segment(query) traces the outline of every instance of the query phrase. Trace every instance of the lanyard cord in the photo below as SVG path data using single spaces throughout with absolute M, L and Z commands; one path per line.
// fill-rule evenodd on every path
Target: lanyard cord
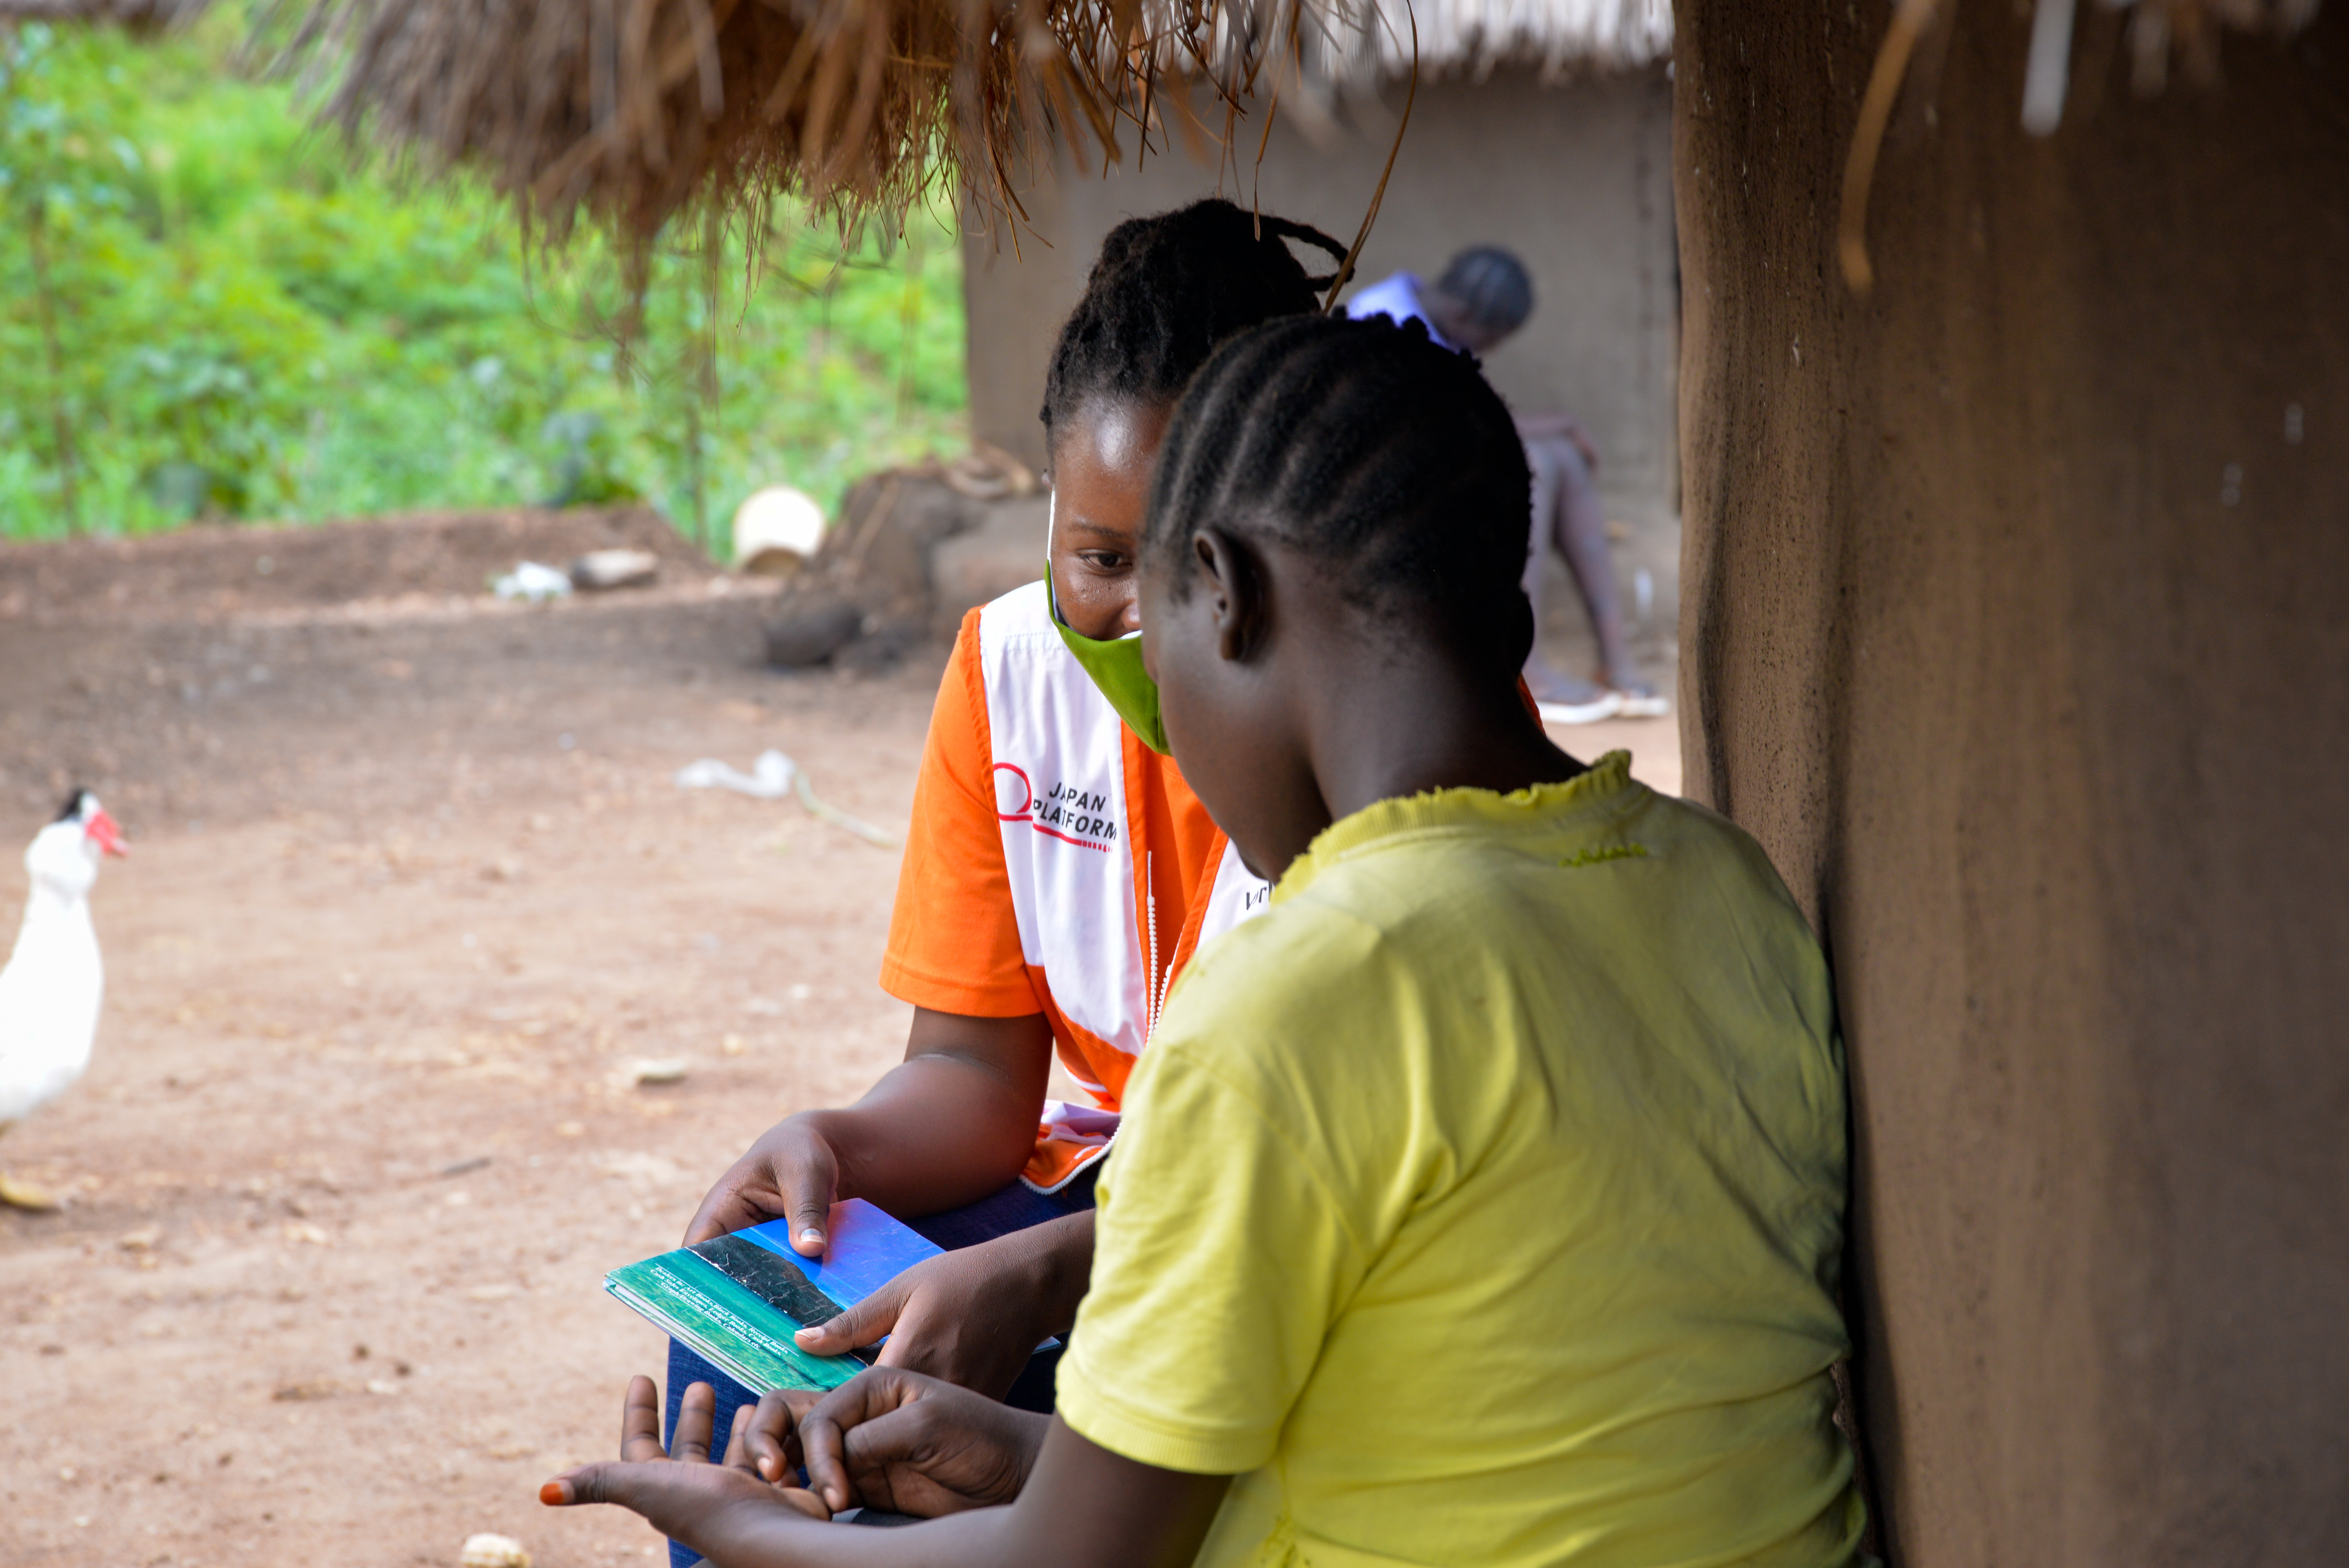
M 1145 900 L 1149 965 L 1145 994 L 1144 1044 L 1153 1037 L 1168 993 L 1171 989 L 1171 972 L 1174 954 L 1170 953 L 1167 971 L 1162 979 L 1159 969 L 1154 888 L 1154 866 L 1153 854 L 1145 851 Z
M 1158 955 L 1154 890 L 1154 856 L 1145 851 L 1145 898 L 1149 950 L 1144 1004 L 1144 1044 L 1154 1035 L 1158 985 Z

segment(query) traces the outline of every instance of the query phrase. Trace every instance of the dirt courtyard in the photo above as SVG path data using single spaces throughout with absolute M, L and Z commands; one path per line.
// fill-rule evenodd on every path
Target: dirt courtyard
M 662 1340 L 599 1288 L 606 1269 L 673 1245 L 707 1182 L 768 1123 L 797 1109 L 850 1099 L 901 1053 L 908 1010 L 874 986 L 897 860 L 784 803 L 676 788 L 681 765 L 784 749 L 833 805 L 900 832 L 945 645 L 884 674 L 781 676 L 756 666 L 761 592 L 720 576 L 634 519 L 591 513 L 304 531 L 207 531 L 138 545 L 0 548 L 0 920 L 23 907 L 22 849 L 73 783 L 98 789 L 135 847 L 104 870 L 93 901 L 109 985 L 94 1064 L 78 1088 L 0 1141 L 0 1168 L 72 1195 L 60 1214 L 0 1213 L 0 1370 L 14 1406 L 0 1437 L 0 1561 L 25 1568 L 286 1568 L 454 1563 L 469 1533 L 517 1535 L 543 1568 L 652 1557 L 657 1539 L 628 1514 L 541 1508 L 538 1481 L 612 1448 L 626 1377 L 661 1369 Z M 484 560 L 547 559 L 616 542 L 656 545 L 666 559 L 656 588 L 539 608 L 501 604 L 478 591 Z M 1678 789 L 1676 727 L 1667 720 L 1560 733 L 1579 756 L 1630 744 L 1640 777 Z M 628 1070 L 640 1058 L 683 1058 L 682 1081 L 639 1086 Z

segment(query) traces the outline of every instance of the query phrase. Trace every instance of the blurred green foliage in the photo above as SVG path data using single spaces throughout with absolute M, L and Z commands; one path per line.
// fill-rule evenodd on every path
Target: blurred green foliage
M 740 498 L 764 483 L 794 483 L 831 507 L 856 473 L 961 444 L 964 399 L 959 252 L 945 206 L 847 248 L 781 206 L 751 263 L 743 234 L 696 230 L 657 256 L 637 329 L 616 332 L 627 295 L 612 250 L 585 234 L 556 254 L 526 253 L 512 208 L 469 181 L 423 186 L 356 163 L 339 144 L 311 134 L 287 88 L 243 80 L 230 66 L 246 19 L 224 5 L 190 34 L 141 42 L 111 31 L 0 26 L 0 539 L 150 531 L 201 516 L 297 521 L 409 509 L 645 498 L 715 546 Z

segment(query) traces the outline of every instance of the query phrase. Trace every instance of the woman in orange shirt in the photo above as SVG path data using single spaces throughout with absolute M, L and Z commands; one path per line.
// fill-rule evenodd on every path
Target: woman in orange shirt
M 1091 1179 L 1115 1130 L 1122 1089 L 1173 980 L 1202 941 L 1262 908 L 1269 890 L 1244 869 L 1165 753 L 1153 688 L 1141 674 L 1133 564 L 1152 465 L 1178 394 L 1219 343 L 1264 319 L 1318 309 L 1319 288 L 1287 247 L 1290 239 L 1343 256 L 1328 235 L 1214 200 L 1121 225 L 1110 233 L 1054 352 L 1043 407 L 1052 484 L 1049 577 L 972 612 L 964 620 L 931 722 L 880 984 L 916 1009 L 905 1060 L 852 1108 L 799 1113 L 771 1129 L 709 1191 L 686 1235 L 688 1244 L 788 1215 L 802 1254 L 821 1255 L 830 1203 L 853 1196 L 869 1200 L 952 1249 L 801 1340 L 826 1355 L 890 1336 L 880 1358 L 1002 1397 L 1027 1370 L 1022 1402 L 1050 1408 L 1049 1368 L 1030 1367 L 1030 1348 L 1071 1324 L 1091 1264 Z M 714 1384 L 721 1429 L 744 1392 L 680 1347 L 672 1347 L 668 1403 L 692 1380 Z M 1046 1078 L 1055 1053 L 1092 1103 L 1046 1101 Z

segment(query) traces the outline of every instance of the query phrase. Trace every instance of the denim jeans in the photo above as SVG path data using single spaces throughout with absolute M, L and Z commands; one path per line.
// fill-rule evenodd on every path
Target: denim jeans
M 1055 1194 L 1040 1194 L 1017 1181 L 1005 1189 L 968 1207 L 905 1222 L 912 1229 L 945 1251 L 957 1250 L 1092 1208 L 1098 1161 Z M 694 1382 L 709 1383 L 716 1397 L 712 1449 L 721 1451 L 738 1408 L 761 1397 L 681 1345 L 671 1340 L 665 1392 L 665 1429 L 671 1452 L 684 1390 Z M 1035 1354 L 1004 1400 L 1018 1408 L 1046 1412 L 1052 1408 L 1054 1374 L 1061 1351 L 1057 1348 Z M 688 1568 L 701 1560 L 688 1549 L 672 1541 L 669 1547 L 671 1568 Z

